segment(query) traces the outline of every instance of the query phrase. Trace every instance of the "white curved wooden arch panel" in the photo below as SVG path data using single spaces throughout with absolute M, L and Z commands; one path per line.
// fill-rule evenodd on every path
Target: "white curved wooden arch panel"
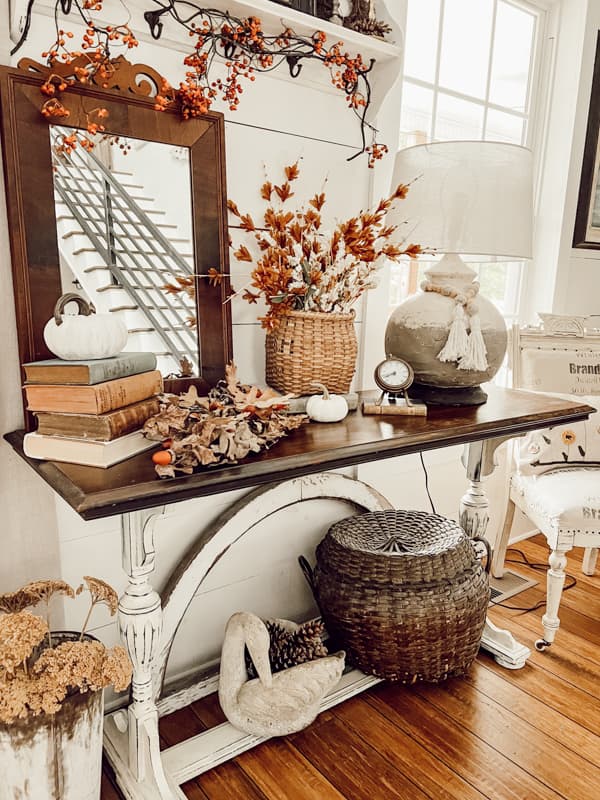
M 337 473 L 321 473 L 294 479 L 254 490 L 235 503 L 199 536 L 173 573 L 163 593 L 163 613 L 160 649 L 153 666 L 155 700 L 160 696 L 162 682 L 173 640 L 189 605 L 201 584 L 217 563 L 233 545 L 269 516 L 299 502 L 316 499 L 332 499 L 346 501 L 365 511 L 371 511 L 391 509 L 392 505 L 384 496 L 365 483 Z

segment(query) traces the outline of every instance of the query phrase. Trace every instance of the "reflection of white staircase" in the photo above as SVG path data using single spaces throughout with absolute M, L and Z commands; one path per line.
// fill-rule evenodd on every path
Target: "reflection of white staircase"
M 175 277 L 194 273 L 193 244 L 180 234 L 176 224 L 166 221 L 166 215 L 146 193 L 138 178 L 123 172 L 109 172 L 92 156 L 78 154 L 76 150 L 69 162 L 61 162 L 55 175 L 57 230 L 61 263 L 62 282 L 66 292 L 73 284 L 80 287 L 99 312 L 111 312 L 123 317 L 130 333 L 126 350 L 157 353 L 159 370 L 164 374 L 179 373 L 181 357 L 186 356 L 198 370 L 198 346 L 195 327 L 188 323 L 196 314 L 195 300 L 184 293 L 174 295 L 164 292 L 164 284 L 177 282 Z M 108 194 L 108 207 L 102 196 Z

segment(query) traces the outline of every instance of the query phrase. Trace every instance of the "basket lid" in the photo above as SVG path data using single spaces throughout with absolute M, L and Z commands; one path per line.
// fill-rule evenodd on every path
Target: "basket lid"
M 391 557 L 416 555 L 423 556 L 431 556 L 454 549 L 465 539 L 466 535 L 457 523 L 439 515 L 420 511 L 405 510 L 371 512 L 346 518 L 334 523 L 329 530 L 329 535 L 342 547 L 352 550 L 372 554 L 386 555 Z

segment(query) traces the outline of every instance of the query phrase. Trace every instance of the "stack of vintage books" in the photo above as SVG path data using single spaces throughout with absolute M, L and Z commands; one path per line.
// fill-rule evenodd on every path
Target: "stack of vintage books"
M 159 410 L 158 396 L 163 387 L 161 374 L 156 369 L 156 356 L 151 353 L 123 353 L 111 358 L 81 361 L 69 361 L 54 359 L 23 364 L 26 379 L 25 390 L 29 410 L 36 414 L 38 421 L 37 432 L 25 434 L 24 453 L 31 458 L 60 461 L 105 468 L 157 445 L 144 437 L 140 429 L 146 420 Z

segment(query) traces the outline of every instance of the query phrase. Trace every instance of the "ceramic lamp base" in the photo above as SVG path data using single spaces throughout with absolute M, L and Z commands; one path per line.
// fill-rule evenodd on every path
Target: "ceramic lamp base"
M 420 400 L 424 402 L 427 406 L 475 406 L 484 404 L 487 400 L 488 395 L 483 390 L 480 386 L 475 386 L 455 388 L 436 387 L 415 383 L 409 388 L 408 393 L 411 399 Z

